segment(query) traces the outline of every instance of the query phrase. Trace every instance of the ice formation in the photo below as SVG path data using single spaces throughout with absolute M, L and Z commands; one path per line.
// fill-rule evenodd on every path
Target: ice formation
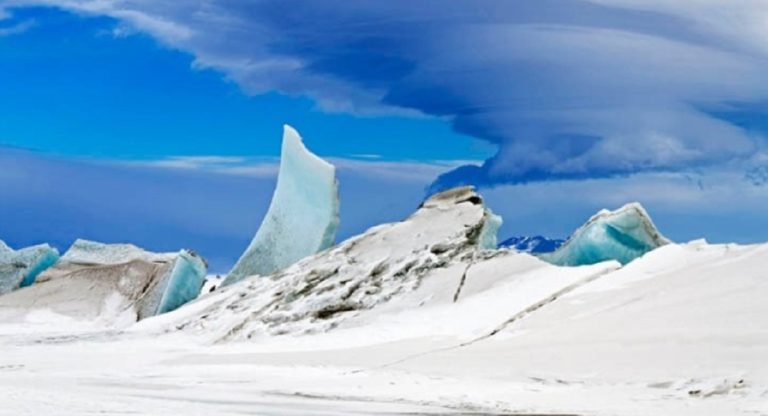
M 416 212 L 404 221 L 375 227 L 328 250 L 302 260 L 271 275 L 220 288 L 209 295 L 210 308 L 176 322 L 172 326 L 212 333 L 228 338 L 251 338 L 258 335 L 296 333 L 331 329 L 364 312 L 421 289 L 420 297 L 439 299 L 428 292 L 435 288 L 425 283 L 438 284 L 449 304 L 460 296 L 467 272 L 474 276 L 474 265 L 494 256 L 511 254 L 495 250 L 496 231 L 502 219 L 486 208 L 481 197 L 469 186 L 439 193 L 426 200 Z M 529 256 L 529 261 L 541 267 L 553 267 Z M 195 304 L 178 312 L 195 309 Z
M 34 283 L 38 275 L 56 263 L 59 258 L 59 254 L 57 250 L 46 244 L 37 245 L 21 249 L 16 251 L 7 246 L 4 242 L 0 241 L 0 295 L 13 291 L 21 287 L 25 287 Z
M 574 233 L 560 248 L 551 253 L 540 254 L 541 259 L 554 264 L 565 266 L 574 266 L 592 264 L 608 260 L 616 260 L 622 264 L 626 264 L 652 250 L 670 242 L 656 228 L 644 208 L 638 203 L 630 203 L 614 211 L 602 210 L 591 218 L 588 222 L 578 229 Z
M 183 250 L 179 252 L 170 271 L 166 273 L 161 283 L 162 293 L 159 304 L 156 310 L 155 314 L 161 314 L 171 311 L 196 298 L 199 294 L 204 283 L 207 270 L 205 263 L 199 256 L 187 250 Z
M 36 284 L 27 290 L 34 292 L 24 296 L 34 296 L 36 305 L 81 319 L 97 318 L 106 321 L 130 315 L 126 321 L 135 321 L 170 311 L 197 297 L 206 275 L 207 267 L 203 259 L 190 251 L 182 250 L 177 253 L 151 253 L 129 244 L 105 244 L 84 240 L 77 240 L 56 265 L 50 268 L 40 275 Z
M 225 280 L 225 286 L 252 275 L 268 275 L 286 267 L 301 259 L 328 248 L 333 244 L 339 220 L 339 207 L 338 186 L 335 174 L 335 167 L 308 151 L 303 144 L 300 136 L 294 129 L 286 125 L 284 129 L 280 166 L 276 189 L 267 213 L 254 238 Z
M 116 264 L 129 262 L 135 260 L 142 260 L 148 262 L 165 262 L 172 261 L 176 254 L 174 253 L 159 253 L 149 252 L 131 244 L 108 244 L 82 239 L 77 239 L 62 257 L 62 261 L 81 265 Z

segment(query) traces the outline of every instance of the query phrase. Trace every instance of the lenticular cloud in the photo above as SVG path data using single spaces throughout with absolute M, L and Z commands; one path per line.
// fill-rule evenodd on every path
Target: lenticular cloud
M 463 184 L 489 185 L 559 179 L 578 179 L 713 165 L 747 158 L 758 152 L 759 136 L 739 122 L 738 103 L 760 103 L 768 99 L 768 49 L 763 42 L 768 11 L 760 1 L 727 2 L 713 1 L 688 2 L 605 0 L 526 0 L 357 2 L 354 8 L 340 2 L 254 2 L 245 0 L 194 2 L 63 0 L 0 0 L 0 6 L 43 4 L 54 5 L 85 14 L 111 16 L 119 22 L 115 30 L 121 34 L 146 32 L 168 46 L 193 53 L 196 67 L 219 69 L 249 93 L 277 92 L 312 97 L 326 110 L 360 113 L 385 112 L 432 115 L 446 120 L 459 132 L 496 144 L 499 152 L 480 166 L 466 166 L 442 177 L 433 185 L 433 191 Z

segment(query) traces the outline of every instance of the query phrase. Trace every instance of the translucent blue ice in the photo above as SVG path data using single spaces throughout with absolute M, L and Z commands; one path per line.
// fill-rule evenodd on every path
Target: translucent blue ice
M 268 275 L 286 267 L 305 257 L 312 255 L 329 247 L 334 243 L 336 231 L 339 223 L 339 207 L 338 186 L 335 174 L 335 167 L 308 151 L 303 144 L 299 135 L 292 127 L 285 125 L 284 130 L 279 173 L 277 184 L 268 212 L 254 238 L 227 277 L 224 284 L 230 284 L 252 275 Z
M 497 248 L 497 238 L 498 231 L 503 223 L 502 217 L 493 213 L 490 208 L 486 207 L 485 216 L 485 220 L 479 239 L 479 248 L 486 250 L 493 250 Z
M 553 252 L 539 255 L 541 259 L 554 264 L 565 266 L 575 266 L 592 264 L 608 260 L 615 260 L 621 263 L 626 264 L 652 250 L 663 245 L 668 244 L 669 240 L 662 236 L 656 228 L 647 213 L 639 203 L 631 203 L 615 211 L 603 210 L 594 216 L 574 233 L 560 248 Z
M 171 311 L 196 298 L 199 294 L 205 279 L 207 268 L 204 261 L 198 256 L 186 250 L 182 250 L 176 259 L 169 273 L 156 314 L 160 314 Z
M 139 320 L 171 311 L 196 298 L 199 294 L 207 273 L 207 265 L 201 257 L 189 250 L 181 250 L 177 253 L 158 253 L 150 252 L 131 244 L 106 244 L 98 242 L 78 239 L 62 257 L 60 263 L 55 267 L 61 270 L 56 278 L 66 278 L 88 269 L 93 271 L 88 274 L 98 280 L 106 282 L 112 281 L 122 288 L 122 293 L 130 298 L 134 304 Z M 124 267 L 103 267 L 120 265 Z
M 25 287 L 34 283 L 37 276 L 57 262 L 59 258 L 59 254 L 57 250 L 46 244 L 43 244 L 25 248 L 15 251 L 8 247 L 4 242 L 0 241 L 0 294 L 8 293 L 21 287 Z

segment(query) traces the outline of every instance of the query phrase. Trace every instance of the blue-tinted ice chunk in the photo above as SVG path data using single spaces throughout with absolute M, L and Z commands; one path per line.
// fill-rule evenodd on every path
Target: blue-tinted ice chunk
M 4 242 L 0 241 L 0 294 L 8 293 L 21 287 L 25 287 L 34 283 L 38 275 L 50 267 L 58 261 L 59 255 L 58 251 L 47 244 L 43 244 L 25 248 L 18 250 L 14 250 L 7 246 Z
M 497 247 L 498 232 L 503 222 L 502 217 L 492 212 L 487 206 L 484 214 L 485 218 L 479 239 L 479 248 L 486 250 L 495 250 Z
M 198 296 L 203 285 L 207 271 L 207 267 L 202 258 L 187 250 L 182 250 L 175 260 L 167 278 L 156 314 L 162 314 L 173 310 L 194 299 Z
M 307 150 L 297 132 L 287 124 L 284 129 L 280 166 L 276 189 L 267 213 L 253 240 L 227 277 L 224 284 L 230 284 L 252 275 L 268 275 L 286 267 L 305 257 L 315 254 L 333 245 L 339 221 L 339 208 L 338 185 L 335 174 L 335 167 Z
M 621 263 L 626 264 L 652 250 L 670 242 L 666 237 L 662 236 L 643 207 L 637 203 L 631 203 L 615 211 L 602 210 L 581 227 L 558 249 L 551 253 L 545 253 L 538 255 L 541 259 L 557 265 L 570 266 L 587 265 L 609 260 L 615 260 Z

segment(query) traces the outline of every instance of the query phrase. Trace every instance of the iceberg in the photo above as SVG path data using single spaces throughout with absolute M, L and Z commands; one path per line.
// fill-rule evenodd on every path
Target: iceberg
M 104 316 L 104 305 L 110 302 L 116 303 L 120 312 L 131 311 L 133 321 L 143 319 L 171 311 L 196 298 L 205 280 L 207 269 L 205 260 L 190 250 L 181 250 L 177 253 L 152 253 L 130 244 L 106 244 L 79 239 L 72 246 L 61 258 L 59 262 L 40 276 L 34 288 L 38 289 L 37 303 L 47 305 L 52 309 L 57 309 L 57 305 L 68 305 L 65 310 L 80 317 L 94 316 L 106 321 L 116 317 Z M 72 300 L 86 297 L 80 306 L 71 306 Z M 88 296 L 75 292 L 87 287 Z M 54 292 L 69 292 L 59 293 L 54 297 L 47 295 Z
M 279 172 L 276 189 L 266 216 L 252 241 L 228 275 L 223 284 L 228 285 L 253 275 L 266 276 L 284 268 L 303 258 L 317 253 L 333 245 L 339 221 L 339 207 L 338 184 L 335 174 L 335 167 L 307 150 L 296 130 L 285 124 Z
M 630 203 L 614 211 L 602 210 L 590 218 L 588 222 L 575 231 L 573 235 L 560 247 L 555 252 L 539 254 L 539 258 L 550 263 L 563 266 L 576 266 L 593 264 L 609 260 L 613 260 L 626 264 L 652 250 L 671 242 L 661 235 L 645 210 L 639 203 Z
M 42 244 L 29 247 L 18 250 L 13 250 L 2 241 L 0 241 L 0 295 L 8 293 L 17 289 L 31 285 L 34 283 L 38 275 L 50 267 L 58 261 L 59 255 L 58 251 L 47 244 Z

